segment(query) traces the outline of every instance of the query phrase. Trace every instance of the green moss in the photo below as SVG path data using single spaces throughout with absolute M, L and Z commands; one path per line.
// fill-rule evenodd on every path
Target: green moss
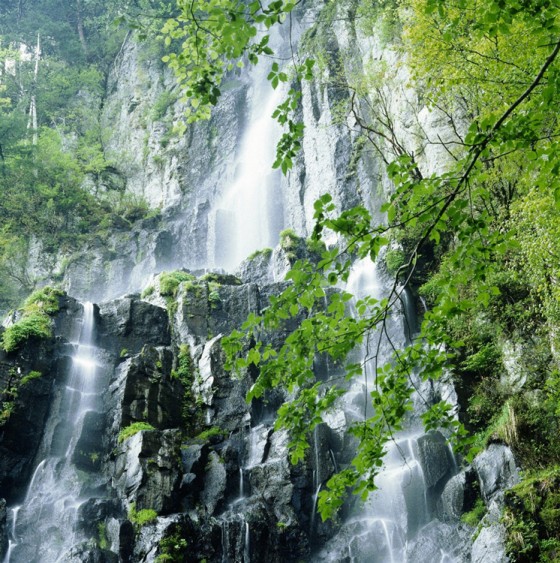
M 466 524 L 472 527 L 476 527 L 480 522 L 486 513 L 486 507 L 482 499 L 480 498 L 476 501 L 475 505 L 471 511 L 464 513 L 461 517 L 461 521 Z
M 150 285 L 143 290 L 141 294 L 141 298 L 144 299 L 147 297 L 151 296 L 154 292 L 155 291 L 155 287 L 152 285 Z
M 23 307 L 23 312 L 30 312 L 39 311 L 49 315 L 55 314 L 59 309 L 59 298 L 65 294 L 62 290 L 48 286 L 46 286 L 33 292 L 25 301 Z
M 118 436 L 118 443 L 121 443 L 138 433 L 138 432 L 146 430 L 154 430 L 155 428 L 150 424 L 146 422 L 135 422 L 121 430 Z
M 193 436 L 201 426 L 202 422 L 202 414 L 199 403 L 193 393 L 193 386 L 196 370 L 194 363 L 191 356 L 189 346 L 185 344 L 181 344 L 177 358 L 176 368 L 172 371 L 171 376 L 180 380 L 184 389 L 182 400 L 182 413 L 183 431 L 187 437 Z
M 59 297 L 65 294 L 60 290 L 47 286 L 36 291 L 27 298 L 20 310 L 22 314 L 20 320 L 7 328 L 2 337 L 2 346 L 6 352 L 11 352 L 15 350 L 24 342 L 30 338 L 49 338 L 52 334 L 52 323 L 49 315 L 55 314 L 59 309 Z
M 100 549 L 105 550 L 109 548 L 109 542 L 107 536 L 107 526 L 105 522 L 100 522 L 98 525 L 98 545 Z
M 38 371 L 30 371 L 29 373 L 22 378 L 20 382 L 20 386 L 24 386 L 25 385 L 32 380 L 42 377 L 42 373 Z
M 138 528 L 151 523 L 155 521 L 158 515 L 156 511 L 152 509 L 142 509 L 138 511 L 136 509 L 136 503 L 132 503 L 129 509 L 128 514 L 128 519 Z
M 204 443 L 215 437 L 222 439 L 225 435 L 225 431 L 218 427 L 212 427 L 197 435 L 195 439 L 198 442 Z
M 298 257 L 296 252 L 302 240 L 295 232 L 293 229 L 286 229 L 281 231 L 279 236 L 280 238 L 280 247 L 285 253 L 288 260 L 293 261 Z
M 210 304 L 211 308 L 215 308 L 221 301 L 219 290 L 221 285 L 215 282 L 210 282 L 208 285 L 209 292 L 208 293 L 208 301 Z
M 267 258 L 268 258 L 272 255 L 273 249 L 268 247 L 263 249 L 257 250 L 250 254 L 247 258 L 248 262 L 256 259 L 260 257 Z
M 292 248 L 299 242 L 300 238 L 293 229 L 286 229 L 281 231 L 279 235 L 280 241 L 280 245 L 282 249 L 287 250 Z
M 326 245 L 322 240 L 318 240 L 313 238 L 308 238 L 306 241 L 306 246 L 309 253 L 314 254 L 320 257 L 326 249 Z
M 41 313 L 32 313 L 23 317 L 16 323 L 8 327 L 5 331 L 2 337 L 2 346 L 6 352 L 11 352 L 15 350 L 24 342 L 30 338 L 49 338 L 52 334 L 52 327 L 50 318 L 46 315 Z
M 387 270 L 392 276 L 396 275 L 400 267 L 405 264 L 406 257 L 404 251 L 400 249 L 389 249 L 385 255 L 385 262 Z
M 160 293 L 162 296 L 175 297 L 179 285 L 183 282 L 193 282 L 196 278 L 191 274 L 178 270 L 180 271 L 168 272 L 163 272 L 159 277 L 159 281 Z

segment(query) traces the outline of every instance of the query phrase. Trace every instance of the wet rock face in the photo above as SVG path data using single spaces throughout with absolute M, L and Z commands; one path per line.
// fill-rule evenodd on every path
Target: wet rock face
M 82 306 L 72 298 L 64 296 L 60 300 L 60 308 L 54 319 L 56 338 L 48 339 L 29 339 L 15 352 L 7 354 L 0 350 L 0 393 L 8 389 L 17 389 L 17 396 L 5 395 L 1 399 L 13 402 L 12 414 L 0 429 L 0 497 L 5 497 L 10 504 L 22 496 L 34 466 L 34 460 L 38 453 L 51 406 L 60 392 L 60 387 L 66 383 L 71 367 L 71 356 L 73 349 L 67 342 L 76 338 L 75 330 L 73 326 L 76 316 L 79 318 L 82 312 Z M 33 371 L 42 375 L 20 384 L 21 379 Z
M 495 523 L 490 526 L 482 528 L 474 541 L 472 546 L 471 559 L 471 563 L 506 563 L 510 561 L 505 552 L 505 527 L 499 523 Z
M 168 430 L 162 431 L 152 430 L 139 432 L 124 442 L 117 457 L 112 478 L 112 484 L 122 498 L 126 498 L 129 504 L 136 503 L 136 510 L 149 509 L 154 510 L 159 514 L 165 514 L 178 511 L 180 507 L 178 493 L 181 480 L 181 466 L 178 462 L 180 455 L 181 436 L 179 430 Z
M 478 475 L 480 483 L 480 487 L 483 498 L 487 504 L 496 495 L 519 482 L 519 475 L 512 452 L 508 447 L 502 444 L 491 444 L 488 448 L 476 457 L 473 464 Z
M 118 428 L 125 427 L 136 422 L 146 422 L 157 428 L 163 429 L 181 426 L 181 401 L 183 394 L 183 387 L 179 380 L 171 377 L 172 367 L 172 355 L 170 350 L 166 348 L 155 348 L 147 346 L 143 348 L 141 353 L 121 363 L 116 370 L 116 377 L 111 383 L 109 389 L 110 401 L 112 405 L 113 430 L 118 432 Z
M 460 518 L 462 514 L 471 510 L 476 502 L 477 494 L 475 483 L 478 479 L 473 468 L 468 468 L 455 475 L 446 483 L 439 500 L 437 504 L 437 513 L 439 518 L 445 522 L 457 522 Z
M 170 335 L 167 312 L 163 309 L 141 300 L 136 294 L 108 302 L 101 305 L 99 313 L 100 317 L 98 329 L 98 341 L 100 346 L 117 354 L 137 354 L 146 344 L 159 345 L 170 345 Z
M 69 553 L 64 556 L 64 561 L 68 563 L 119 563 L 119 557 L 113 552 L 96 547 L 92 547 L 91 543 L 84 543 L 73 548 Z
M 446 439 L 440 432 L 434 431 L 419 437 L 418 444 L 419 459 L 422 466 L 427 488 L 431 488 L 437 486 L 445 476 L 449 474 L 453 467 L 453 462 Z

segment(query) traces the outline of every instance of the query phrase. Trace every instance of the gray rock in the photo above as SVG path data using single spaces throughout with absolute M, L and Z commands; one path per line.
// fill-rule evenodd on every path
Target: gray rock
M 417 563 L 432 563 L 438 561 L 468 561 L 469 551 L 469 542 L 470 534 L 467 527 L 463 526 L 452 525 L 440 522 L 436 519 L 431 522 L 423 529 L 421 534 L 407 546 L 406 553 L 406 561 Z
M 112 405 L 110 414 L 112 431 L 115 435 L 123 428 L 135 422 L 146 422 L 159 429 L 174 428 L 180 427 L 182 419 L 181 408 L 184 391 L 182 383 L 176 378 L 171 377 L 173 356 L 169 348 L 155 348 L 146 346 L 141 353 L 125 361 L 119 366 L 116 375 L 109 388 L 107 401 Z
M 59 559 L 60 563 L 119 563 L 119 558 L 117 554 L 110 551 L 99 548 L 94 542 L 85 542 L 72 548 L 69 552 Z
M 471 510 L 476 500 L 476 493 L 474 485 L 476 478 L 475 471 L 471 468 L 467 468 L 451 478 L 445 485 L 440 497 L 437 502 L 437 512 L 440 519 L 446 522 L 457 522 L 460 518 L 462 514 Z
M 81 469 L 85 471 L 94 471 L 100 468 L 104 449 L 103 442 L 103 438 L 105 427 L 105 414 L 91 411 L 85 414 L 80 436 L 73 454 L 73 462 Z
M 121 498 L 126 498 L 129 504 L 135 502 L 137 510 L 146 509 L 153 509 L 159 514 L 164 514 L 178 510 L 179 506 L 178 492 L 181 480 L 181 468 L 177 461 L 180 457 L 180 445 L 181 439 L 179 430 L 153 430 L 139 432 L 124 442 L 116 459 L 113 477 L 113 484 Z
M 471 558 L 472 563 L 508 563 L 509 559 L 505 552 L 505 529 L 502 524 L 498 523 L 481 529 L 472 545 Z
M 257 283 L 261 285 L 274 282 L 271 265 L 272 252 L 270 248 L 269 251 L 265 250 L 257 254 L 250 259 L 245 260 L 239 267 L 237 272 L 240 278 L 246 283 Z
M 452 470 L 454 466 L 446 439 L 439 431 L 432 431 L 420 437 L 417 441 L 419 461 L 422 467 L 427 488 L 434 487 Z
M 478 475 L 482 495 L 487 504 L 495 494 L 508 488 L 519 482 L 519 475 L 512 452 L 509 447 L 501 444 L 491 444 L 488 448 L 478 455 L 474 460 L 473 465 Z
M 204 488 L 200 496 L 202 502 L 208 514 L 213 514 L 218 504 L 223 498 L 226 486 L 226 471 L 224 466 L 216 452 L 210 452 L 209 459 L 206 469 L 206 473 L 204 479 Z
M 77 529 L 81 530 L 86 536 L 99 539 L 99 525 L 104 523 L 109 519 L 119 515 L 122 516 L 122 508 L 119 501 L 113 499 L 95 498 L 91 498 L 79 505 L 76 525 Z
M 153 305 L 142 300 L 136 295 L 123 297 L 100 305 L 100 319 L 98 328 L 100 345 L 118 355 L 124 350 L 131 354 L 137 354 L 145 345 L 162 346 L 170 345 L 170 333 L 167 313 L 165 309 Z

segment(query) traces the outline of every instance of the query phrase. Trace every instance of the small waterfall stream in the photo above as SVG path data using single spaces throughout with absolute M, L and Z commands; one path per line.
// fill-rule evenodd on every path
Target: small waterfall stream
M 408 429 L 395 435 L 393 441 L 388 444 L 383 468 L 376 481 L 379 489 L 370 495 L 365 503 L 356 503 L 347 515 L 338 536 L 317 557 L 317 561 L 328 561 L 334 563 L 346 558 L 353 563 L 401 563 L 409 560 L 409 545 L 423 535 L 423 530 L 431 522 L 434 516 L 429 498 L 429 490 L 419 452 L 419 441 L 426 438 L 421 425 L 412 418 Z M 368 393 L 374 387 L 375 373 L 372 348 L 376 350 L 379 331 L 366 336 L 358 355 L 364 366 L 363 378 L 352 383 L 341 407 L 349 424 L 372 414 Z M 354 265 L 346 287 L 357 299 L 370 295 L 380 299 L 383 295 L 384 284 L 374 263 L 365 258 Z M 392 314 L 387 321 L 385 340 L 390 338 L 397 347 L 407 345 L 415 329 L 415 321 L 410 302 L 405 296 L 402 301 L 402 312 Z M 379 351 L 378 364 L 382 365 L 390 361 L 392 347 L 382 341 Z M 449 473 L 456 474 L 457 466 L 452 451 L 444 445 L 445 454 L 450 460 Z M 456 560 L 442 548 L 437 547 L 437 557 L 448 563 Z
M 249 94 L 248 120 L 233 167 L 233 179 L 225 185 L 213 205 L 208 236 L 208 249 L 209 265 L 232 271 L 254 251 L 275 246 L 278 242 L 279 233 L 285 227 L 280 189 L 281 173 L 271 167 L 275 159 L 276 145 L 282 132 L 281 127 L 271 116 L 285 95 L 285 89 L 281 86 L 272 90 L 266 76 L 266 65 L 250 68 L 247 76 L 250 83 Z M 272 36 L 272 44 L 281 42 L 276 31 Z
M 84 303 L 83 316 L 76 331 L 79 336 L 75 344 L 69 376 L 51 413 L 51 418 L 57 417 L 51 432 L 45 432 L 42 448 L 45 456 L 37 465 L 22 504 L 10 509 L 10 544 L 4 563 L 56 562 L 62 558 L 70 548 L 81 540 L 75 525 L 79 506 L 89 495 L 83 495 L 83 490 L 87 485 L 87 478 L 83 468 L 77 460 L 80 454 L 77 448 L 80 438 L 87 433 L 87 415 L 99 408 L 99 387 L 96 378 L 97 363 L 94 343 L 94 309 L 92 303 Z

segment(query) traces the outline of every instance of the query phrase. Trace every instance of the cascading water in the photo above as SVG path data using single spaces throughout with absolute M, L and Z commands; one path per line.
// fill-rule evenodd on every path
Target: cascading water
M 87 477 L 75 463 L 79 438 L 88 431 L 84 426 L 88 413 L 98 409 L 99 387 L 96 377 L 96 350 L 93 345 L 94 329 L 94 309 L 92 303 L 84 303 L 82 321 L 76 329 L 78 338 L 75 344 L 69 376 L 51 412 L 52 431 L 45 433 L 41 450 L 45 457 L 38 463 L 22 504 L 10 510 L 11 529 L 9 550 L 4 563 L 54 562 L 63 558 L 70 548 L 83 540 L 75 527 L 79 505 L 91 495 L 84 495 L 84 490 L 87 485 Z
M 271 89 L 263 68 L 253 68 L 249 73 L 251 88 L 249 94 L 251 102 L 248 110 L 249 122 L 233 167 L 235 171 L 233 179 L 223 190 L 218 199 L 214 204 L 210 219 L 208 242 L 209 265 L 231 271 L 236 267 L 254 251 L 277 245 L 278 236 L 284 224 L 280 187 L 281 177 L 279 171 L 272 169 L 276 144 L 281 134 L 281 128 L 271 116 L 285 94 L 284 88 Z
M 419 454 L 419 441 L 426 437 L 418 423 L 411 422 L 409 429 L 396 435 L 387 446 L 383 469 L 376 479 L 378 490 L 371 494 L 365 503 L 355 505 L 347 515 L 338 536 L 327 545 L 317 556 L 316 560 L 334 562 L 347 558 L 354 563 L 401 563 L 409 560 L 409 546 L 424 534 L 431 534 L 428 525 L 433 518 L 430 505 L 428 487 Z M 371 414 L 369 395 L 375 384 L 374 354 L 378 354 L 377 363 L 382 365 L 390 361 L 392 346 L 388 341 L 397 347 L 402 347 L 409 341 L 415 320 L 410 316 L 410 305 L 403 298 L 401 314 L 393 314 L 387 319 L 384 334 L 377 331 L 367 335 L 358 354 L 363 366 L 363 379 L 353 382 L 341 405 L 348 424 L 361 420 Z M 385 285 L 375 264 L 367 258 L 354 264 L 347 286 L 348 291 L 358 299 L 369 296 L 381 299 Z M 437 544 L 436 538 L 433 556 L 450 563 L 456 559 Z M 443 448 L 445 457 L 450 458 L 448 473 L 454 474 L 458 469 L 452 452 L 446 444 Z

